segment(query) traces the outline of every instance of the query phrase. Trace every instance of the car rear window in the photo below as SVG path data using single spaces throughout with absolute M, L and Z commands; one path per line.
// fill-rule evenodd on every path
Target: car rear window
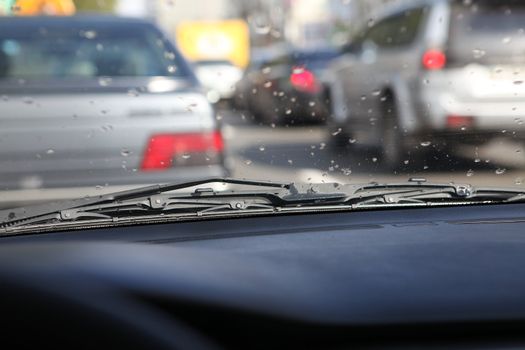
M 478 1 L 469 1 L 455 4 L 452 9 L 449 50 L 450 60 L 459 63 L 514 63 L 518 61 L 525 64 L 525 19 L 525 4 L 517 2 L 501 1 L 496 2 Z
M 126 26 L 107 26 L 101 29 L 94 26 L 79 27 L 68 31 L 61 31 L 45 25 L 39 26 L 30 25 L 26 26 L 18 24 L 16 30 L 0 31 L 0 78 L 85 78 L 105 76 L 114 77 L 168 76 L 179 77 L 185 76 L 187 72 L 177 52 L 166 43 L 158 32 L 147 26 L 134 26 L 131 30 Z
M 299 65 L 307 67 L 313 70 L 326 68 L 331 61 L 332 60 L 337 57 L 338 53 L 335 51 L 318 51 L 316 52 L 306 52 L 308 53 L 301 52 L 293 54 L 294 65 Z

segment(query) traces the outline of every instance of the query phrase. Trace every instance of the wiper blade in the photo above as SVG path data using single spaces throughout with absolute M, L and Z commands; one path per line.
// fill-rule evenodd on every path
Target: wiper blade
M 469 185 L 435 184 L 418 181 L 396 184 L 368 184 L 364 185 L 318 184 L 313 185 L 242 180 L 223 178 L 215 178 L 199 181 L 152 186 L 97 197 L 37 206 L 24 209 L 0 211 L 0 230 L 9 230 L 40 225 L 94 221 L 118 221 L 124 219 L 129 220 L 168 215 L 174 217 L 225 216 L 258 212 L 270 213 L 293 210 L 298 211 L 315 208 L 364 209 L 387 206 L 406 205 L 424 206 L 429 205 L 438 205 L 515 202 L 525 201 L 525 192 L 506 189 L 475 188 Z M 216 183 L 240 186 L 248 186 L 251 190 L 239 191 L 216 191 L 208 186 Z M 191 193 L 174 193 L 173 191 L 193 189 L 197 188 Z
M 132 216 L 136 215 L 192 212 L 198 215 L 221 210 L 273 209 L 283 206 L 311 205 L 317 203 L 323 203 L 342 202 L 347 196 L 343 193 L 336 193 L 328 191 L 319 192 L 300 192 L 296 185 L 291 183 L 280 183 L 265 181 L 254 181 L 223 178 L 215 178 L 189 182 L 150 186 L 101 196 L 54 203 L 26 208 L 0 211 L 0 228 L 11 228 L 39 224 L 98 219 L 114 219 L 124 215 Z M 216 192 L 211 188 L 202 186 L 218 184 L 249 186 L 253 190 L 247 191 L 230 192 L 226 191 Z M 183 194 L 169 194 L 169 192 L 183 190 L 196 188 L 195 192 Z
M 525 192 L 517 189 L 493 188 L 476 188 L 470 185 L 458 184 L 436 184 L 421 182 L 412 182 L 386 185 L 374 184 L 364 186 L 357 190 L 354 195 L 347 201 L 357 207 L 378 204 L 437 204 L 447 202 L 460 202 L 473 204 L 483 202 L 492 202 L 507 203 L 525 201 Z

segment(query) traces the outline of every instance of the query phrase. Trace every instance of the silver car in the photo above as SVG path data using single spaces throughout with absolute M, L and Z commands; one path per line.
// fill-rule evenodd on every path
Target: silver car
M 212 108 L 202 92 L 192 71 L 176 49 L 152 24 L 141 20 L 106 17 L 64 17 L 60 18 L 2 18 L 0 22 L 0 181 L 3 190 L 66 188 L 84 186 L 91 188 L 171 182 L 226 175 L 223 159 L 224 142 Z
M 345 54 L 332 65 L 329 76 L 332 107 L 331 129 L 339 144 L 357 143 L 379 149 L 385 165 L 394 168 L 424 149 L 451 150 L 460 143 L 477 144 L 485 142 L 498 135 L 505 135 L 520 140 L 523 136 L 525 116 L 525 63 L 524 38 L 525 8 L 514 1 L 465 1 L 427 0 L 410 2 L 408 6 L 398 6 L 369 21 L 364 28 L 345 49 Z

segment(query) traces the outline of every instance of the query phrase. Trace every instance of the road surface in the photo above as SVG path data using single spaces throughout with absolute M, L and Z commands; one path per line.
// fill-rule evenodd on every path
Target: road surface
M 223 123 L 230 164 L 233 177 L 281 181 L 314 182 L 330 182 L 334 181 L 346 183 L 391 182 L 405 181 L 412 177 L 423 177 L 430 181 L 444 183 L 467 183 L 479 186 L 525 187 L 525 150 L 521 144 L 510 142 L 504 138 L 498 139 L 482 147 L 461 147 L 453 154 L 431 152 L 432 145 L 428 146 L 428 151 L 418 159 L 407 159 L 401 170 L 397 173 L 383 169 L 374 153 L 365 151 L 358 143 L 348 149 L 335 151 L 328 146 L 328 138 L 332 136 L 321 126 L 277 127 L 255 125 L 246 114 L 222 111 L 218 113 Z

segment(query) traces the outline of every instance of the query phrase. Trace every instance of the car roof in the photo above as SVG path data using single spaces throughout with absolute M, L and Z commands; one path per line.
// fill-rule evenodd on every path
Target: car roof
M 16 28 L 33 27 L 48 27 L 71 28 L 73 29 L 78 28 L 94 27 L 101 28 L 119 28 L 131 26 L 142 26 L 155 27 L 154 24 L 146 20 L 135 18 L 122 17 L 106 15 L 76 15 L 74 16 L 46 16 L 24 17 L 0 17 L 0 27 L 3 31 L 12 30 L 16 30 Z

